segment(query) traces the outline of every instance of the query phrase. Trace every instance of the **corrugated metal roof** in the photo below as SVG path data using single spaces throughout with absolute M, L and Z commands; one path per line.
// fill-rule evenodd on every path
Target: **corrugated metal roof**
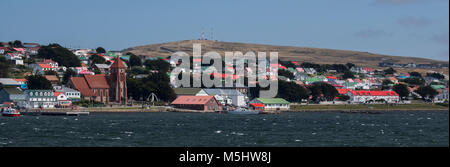
M 180 96 L 171 103 L 172 104 L 192 104 L 203 105 L 207 103 L 212 99 L 215 97 L 213 96 Z
M 20 83 L 11 78 L 0 78 L 0 83 L 2 83 L 4 85 L 20 85 Z
M 233 89 L 202 89 L 209 95 L 219 95 L 236 96 L 243 96 L 243 94 L 237 90 Z
M 198 93 L 201 89 L 202 88 L 174 88 L 174 90 L 175 94 L 180 95 L 194 95 Z
M 256 99 L 264 104 L 289 104 L 291 103 L 285 100 L 286 99 L 278 98 L 258 98 Z

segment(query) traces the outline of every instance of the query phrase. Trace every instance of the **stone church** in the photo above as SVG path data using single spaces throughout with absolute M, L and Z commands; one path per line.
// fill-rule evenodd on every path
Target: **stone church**
M 103 74 L 89 75 L 85 75 L 81 77 L 72 77 L 69 81 L 67 85 L 69 87 L 77 90 L 81 92 L 82 99 L 86 100 L 90 100 L 104 103 L 105 104 L 115 103 L 118 104 L 127 104 L 126 68 L 123 62 L 118 56 L 110 67 L 109 71 L 110 71 L 108 75 Z

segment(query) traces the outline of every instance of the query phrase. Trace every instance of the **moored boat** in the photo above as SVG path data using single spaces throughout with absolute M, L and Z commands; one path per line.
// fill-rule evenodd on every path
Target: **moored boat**
M 7 107 L 9 108 L 2 108 L 1 112 L 2 116 L 9 117 L 19 117 L 21 115 L 19 111 L 20 110 L 17 110 L 13 108 Z
M 238 109 L 227 111 L 226 112 L 226 113 L 231 114 L 240 114 L 245 115 L 258 114 L 261 112 L 257 110 L 251 110 L 243 108 L 236 108 Z

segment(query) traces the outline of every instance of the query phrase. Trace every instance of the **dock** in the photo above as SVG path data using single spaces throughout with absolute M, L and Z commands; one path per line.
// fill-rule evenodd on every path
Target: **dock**
M 45 111 L 41 112 L 21 112 L 21 115 L 25 115 L 40 116 L 40 115 L 45 116 L 86 116 L 90 114 L 89 112 L 75 112 L 71 111 L 67 112 L 48 112 Z

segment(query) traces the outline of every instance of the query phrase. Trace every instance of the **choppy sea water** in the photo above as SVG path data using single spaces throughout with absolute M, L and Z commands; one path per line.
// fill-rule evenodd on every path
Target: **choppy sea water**
M 332 146 L 391 146 L 398 147 L 421 146 L 449 146 L 449 111 L 415 111 L 413 112 L 385 112 L 381 114 L 364 114 L 329 112 L 313 112 L 287 113 L 272 115 L 238 115 L 210 113 L 92 113 L 88 116 L 71 117 L 53 116 L 24 116 L 17 118 L 0 117 L 0 147 L 21 146 L 115 146 L 130 146 L 134 147 L 161 146 L 277 146 L 311 147 Z

